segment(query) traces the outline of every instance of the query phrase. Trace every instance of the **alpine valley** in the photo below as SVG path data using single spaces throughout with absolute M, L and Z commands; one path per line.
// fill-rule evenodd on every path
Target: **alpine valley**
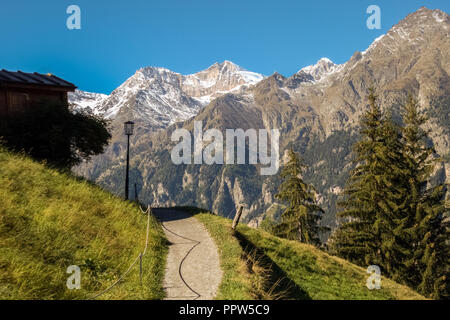
M 320 59 L 316 65 L 305 67 L 289 78 L 277 73 L 267 76 L 245 70 L 229 61 L 214 64 L 207 69 L 191 75 L 183 75 L 163 68 L 147 67 L 139 70 L 109 95 L 77 91 L 68 97 L 74 112 L 88 112 L 111 120 L 112 139 L 105 153 L 81 164 L 74 171 L 119 195 L 123 195 L 125 167 L 125 137 L 123 133 L 123 122 L 133 120 L 136 124 L 136 133 L 131 137 L 130 194 L 135 195 L 134 183 L 139 201 L 160 207 L 190 205 L 205 208 L 224 216 L 233 216 L 235 207 L 241 203 L 244 207 L 242 219 L 252 226 L 257 226 L 265 216 L 277 216 L 283 207 L 275 198 L 280 181 L 279 175 L 261 176 L 257 165 L 173 165 L 170 154 L 175 143 L 171 141 L 171 133 L 177 128 L 184 128 L 192 132 L 194 121 L 202 121 L 204 130 L 215 128 L 224 132 L 228 129 L 280 129 L 280 152 L 282 164 L 286 150 L 291 147 L 301 154 L 308 167 L 304 179 L 315 186 L 319 195 L 319 202 L 326 212 L 322 224 L 335 228 L 337 201 L 352 167 L 352 145 L 359 136 L 358 119 L 367 106 L 368 89 L 373 86 L 383 107 L 391 111 L 395 119 L 399 119 L 400 107 L 409 92 L 414 94 L 429 118 L 426 127 L 435 149 L 436 166 L 432 183 L 445 181 L 449 182 L 450 170 L 450 17 L 444 12 L 423 7 L 405 18 L 376 40 L 364 52 L 356 52 L 346 63 L 338 65 L 326 58 Z

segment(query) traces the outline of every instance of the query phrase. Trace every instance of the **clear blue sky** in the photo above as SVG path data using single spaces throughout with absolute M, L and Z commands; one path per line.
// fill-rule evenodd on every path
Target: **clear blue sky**
M 136 0 L 38 0 L 21 0 L 7 1 L 2 0 L 0 4 L 0 68 L 32 72 L 53 73 L 74 83 L 82 90 L 109 93 L 141 67 L 148 66 L 161 66 L 185 74 L 196 72 L 206 68 L 217 61 L 230 60 L 249 70 L 269 75 L 276 71 L 286 76 L 290 76 L 304 66 L 315 63 L 320 57 L 327 57 L 337 63 L 342 63 L 348 60 L 356 50 L 361 51 L 366 49 L 372 41 L 410 13 L 424 6 L 449 12 L 450 1 L 446 0 L 354 0 L 336 1 L 314 0 L 309 1 L 297 0 Z M 382 30 L 369 30 L 366 26 L 366 9 L 373 3 L 381 8 Z M 66 7 L 76 3 L 81 9 L 81 30 L 67 30 L 66 25 Z

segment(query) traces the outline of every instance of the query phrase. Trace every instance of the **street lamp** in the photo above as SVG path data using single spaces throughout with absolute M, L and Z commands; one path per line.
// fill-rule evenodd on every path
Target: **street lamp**
M 127 134 L 127 156 L 126 171 L 125 190 L 125 200 L 128 200 L 129 196 L 129 153 L 130 137 L 133 133 L 134 129 L 134 122 L 130 121 L 128 121 L 124 123 L 124 132 L 126 136 Z

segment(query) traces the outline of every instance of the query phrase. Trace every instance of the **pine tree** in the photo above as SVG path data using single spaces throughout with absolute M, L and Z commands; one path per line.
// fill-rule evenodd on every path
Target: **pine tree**
M 355 158 L 355 168 L 352 172 L 344 192 L 344 199 L 339 203 L 342 209 L 338 214 L 342 224 L 333 236 L 332 243 L 334 251 L 339 255 L 361 265 L 378 264 L 387 274 L 394 274 L 396 266 L 405 254 L 403 242 L 397 227 L 405 217 L 404 210 L 405 203 L 404 194 L 405 185 L 403 177 L 405 164 L 402 156 L 401 137 L 399 128 L 394 124 L 390 116 L 383 115 L 372 88 L 368 98 L 370 107 L 363 115 L 361 122 L 361 140 L 354 146 Z
M 386 275 L 419 290 L 422 294 L 439 299 L 449 297 L 449 231 L 448 220 L 444 223 L 446 215 L 445 196 L 446 188 L 444 184 L 427 188 L 434 167 L 431 157 L 434 151 L 432 147 L 427 147 L 425 141 L 427 134 L 420 127 L 428 120 L 419 113 L 418 102 L 410 96 L 407 101 L 403 117 L 405 128 L 399 128 L 392 120 L 390 115 L 383 115 L 377 104 L 375 95 L 372 90 L 369 96 L 370 108 L 363 116 L 361 126 L 361 140 L 355 145 L 356 167 L 352 172 L 344 193 L 344 200 L 340 202 L 343 209 L 337 214 L 344 222 L 332 237 L 333 250 L 339 255 L 361 265 L 376 264 L 380 266 Z
M 428 134 L 420 128 L 428 119 L 424 116 L 419 114 L 419 103 L 410 95 L 404 108 L 404 113 L 403 117 L 405 125 L 403 133 L 404 139 L 404 152 L 408 165 L 408 172 L 407 179 L 409 183 L 407 213 L 408 219 L 405 224 L 404 233 L 409 241 L 412 250 L 405 262 L 405 268 L 403 274 L 403 281 L 413 287 L 418 288 L 421 293 L 438 299 L 443 298 L 448 298 L 449 249 L 448 244 L 449 235 L 448 226 L 443 223 L 445 216 L 445 195 L 446 189 L 444 184 L 426 188 L 434 167 L 431 157 L 434 151 L 432 147 L 427 147 L 425 140 Z
M 282 168 L 281 175 L 283 181 L 280 187 L 280 191 L 275 197 L 281 200 L 287 202 L 287 208 L 283 213 L 281 217 L 281 223 L 272 228 L 273 232 L 277 235 L 292 240 L 297 240 L 301 242 L 316 245 L 320 245 L 319 233 L 325 229 L 319 226 L 319 224 L 323 210 L 317 205 L 315 195 L 316 193 L 313 186 L 307 184 L 301 179 L 305 166 L 299 156 L 291 149 L 287 152 L 289 158 L 287 164 Z
M 424 206 L 426 209 L 422 210 L 426 213 L 423 218 L 416 222 L 417 227 L 414 229 L 418 238 L 423 235 L 415 255 L 421 258 L 418 264 L 421 280 L 418 289 L 419 292 L 434 299 L 450 299 L 449 274 L 449 259 L 450 255 L 449 244 L 449 224 L 448 220 L 444 224 L 444 213 L 446 210 L 443 201 L 445 190 L 444 185 L 440 185 L 427 191 L 425 197 Z
M 408 195 L 407 162 L 404 155 L 401 128 L 395 124 L 389 112 L 385 117 L 382 129 L 382 158 L 385 169 L 382 175 L 384 188 L 384 198 L 378 203 L 381 208 L 377 213 L 376 221 L 374 226 L 380 238 L 380 244 L 379 253 L 382 266 L 387 275 L 395 280 L 399 280 L 403 275 L 403 267 L 404 261 L 411 252 L 409 240 L 404 232 L 404 228 L 409 220 L 407 211 Z

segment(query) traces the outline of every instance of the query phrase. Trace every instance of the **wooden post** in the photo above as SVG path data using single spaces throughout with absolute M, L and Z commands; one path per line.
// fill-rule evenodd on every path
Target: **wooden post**
M 240 206 L 239 210 L 236 214 L 233 221 L 232 225 L 232 229 L 235 230 L 235 228 L 236 228 L 238 224 L 242 213 L 243 207 L 244 206 Z
M 140 283 L 142 286 L 142 253 L 140 253 Z

